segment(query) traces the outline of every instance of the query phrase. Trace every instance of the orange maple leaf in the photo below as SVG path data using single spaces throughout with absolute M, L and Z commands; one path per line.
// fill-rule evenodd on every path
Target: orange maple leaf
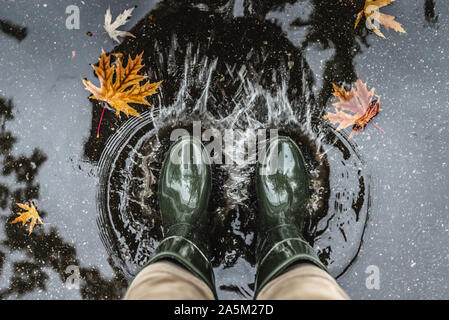
M 24 212 L 19 212 L 17 213 L 19 216 L 11 222 L 9 223 L 14 224 L 20 222 L 22 222 L 22 226 L 26 224 L 31 219 L 29 231 L 29 235 L 32 233 L 33 229 L 36 224 L 43 224 L 43 223 L 38 213 L 36 208 L 34 206 L 33 202 L 30 202 L 31 206 L 29 206 L 25 204 L 15 203 L 22 209 L 26 211 Z
M 369 27 L 379 36 L 385 39 L 385 37 L 383 34 L 375 24 L 374 21 L 376 21 L 387 29 L 387 32 L 391 28 L 397 32 L 406 33 L 402 26 L 399 22 L 395 21 L 395 17 L 390 15 L 379 12 L 379 9 L 390 4 L 396 0 L 366 0 L 363 10 L 358 13 L 354 28 L 355 30 L 364 14 Z
M 128 116 L 134 116 L 141 117 L 137 111 L 128 104 L 135 103 L 151 106 L 145 97 L 155 94 L 162 81 L 152 83 L 146 82 L 142 85 L 139 84 L 149 77 L 137 74 L 143 66 L 142 61 L 143 52 L 133 59 L 129 55 L 127 66 L 124 67 L 122 61 L 123 54 L 115 54 L 108 55 L 102 50 L 98 66 L 92 65 L 96 74 L 100 81 L 101 88 L 97 87 L 85 79 L 82 79 L 86 89 L 94 95 L 89 98 L 103 101 L 107 103 L 116 110 L 116 113 L 119 117 L 121 112 Z M 114 65 L 110 66 L 110 60 L 111 55 L 118 57 Z
M 329 112 L 323 118 L 328 120 L 334 124 L 338 123 L 337 132 L 348 127 L 352 126 L 353 130 L 348 138 L 350 139 L 360 131 L 364 129 L 367 123 L 371 121 L 373 124 L 372 119 L 380 110 L 380 100 L 373 100 L 375 88 L 372 88 L 369 92 L 367 89 L 366 83 L 363 83 L 360 78 L 355 82 L 355 87 L 351 88 L 349 93 L 343 88 L 345 87 L 340 88 L 332 82 L 334 89 L 333 95 L 339 98 L 339 102 L 332 104 L 335 108 L 335 113 Z M 383 130 L 378 127 L 382 132 Z

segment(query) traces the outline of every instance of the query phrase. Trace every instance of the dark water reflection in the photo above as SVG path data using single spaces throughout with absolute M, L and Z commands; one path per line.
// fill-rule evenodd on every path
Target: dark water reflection
M 432 24 L 436 24 L 438 21 L 438 15 L 435 10 L 435 0 L 426 0 L 425 3 L 424 8 L 424 12 L 426 21 Z
M 357 155 L 350 145 L 342 142 L 319 121 L 331 94 L 329 81 L 320 92 L 318 102 L 313 93 L 314 77 L 304 57 L 304 50 L 313 43 L 323 42 L 325 48 L 337 43 L 336 55 L 329 65 L 338 67 L 326 68 L 325 75 L 339 74 L 339 78 L 331 78 L 334 82 L 351 81 L 356 78 L 352 60 L 358 48 L 356 38 L 366 38 L 353 32 L 353 25 L 347 21 L 358 9 L 338 5 L 325 7 L 319 3 L 309 3 L 316 8 L 305 23 L 311 27 L 305 41 L 298 48 L 284 36 L 281 28 L 272 21 L 261 18 L 273 9 L 282 10 L 288 2 L 275 2 L 242 7 L 251 14 L 234 18 L 235 7 L 222 7 L 220 3 L 204 5 L 169 1 L 160 3 L 151 13 L 151 18 L 142 19 L 131 31 L 137 39 L 127 39 L 113 51 L 133 56 L 144 50 L 145 71 L 153 81 L 165 79 L 159 95 L 151 97 L 152 104 L 160 106 L 160 114 L 175 104 L 174 112 L 188 114 L 187 120 L 181 116 L 166 119 L 164 131 L 155 133 L 151 114 L 142 122 L 132 120 L 122 124 L 127 119 L 119 119 L 111 112 L 104 119 L 103 139 L 96 138 L 95 126 L 101 111 L 101 105 L 94 101 L 91 134 L 85 146 L 85 155 L 92 161 L 100 161 L 99 222 L 102 238 L 116 264 L 130 279 L 144 264 L 163 236 L 157 205 L 157 179 L 164 151 L 169 147 L 168 133 L 180 122 L 187 126 L 194 120 L 203 121 L 203 125 L 217 127 L 213 120 L 226 122 L 225 118 L 235 111 L 237 104 L 243 109 L 249 108 L 240 92 L 244 91 L 245 81 L 257 82 L 261 90 L 275 93 L 283 82 L 287 83 L 286 99 L 293 102 L 293 109 L 303 118 L 310 117 L 309 124 L 318 132 L 328 132 L 321 140 L 331 146 L 340 146 L 343 158 L 350 164 Z M 319 206 L 308 221 L 306 237 L 312 244 L 316 242 L 318 252 L 324 263 L 328 264 L 335 276 L 342 274 L 358 252 L 368 209 L 369 177 L 362 170 L 363 162 L 358 163 L 359 169 L 349 174 L 360 174 L 353 187 L 345 184 L 345 173 L 339 185 L 341 192 L 335 191 L 334 200 L 330 201 L 329 170 L 338 171 L 338 167 L 329 169 L 326 154 L 314 162 L 314 154 L 327 151 L 317 147 L 311 138 L 288 128 L 288 121 L 295 119 L 280 120 L 281 131 L 297 140 L 309 158 L 309 170 L 321 172 L 316 180 L 321 186 Z M 243 199 L 223 195 L 231 173 L 219 166 L 214 169 L 214 200 L 210 205 L 211 217 L 211 240 L 214 248 L 212 261 L 216 270 L 220 296 L 230 298 L 251 298 L 255 268 L 254 246 L 256 242 L 254 225 L 257 204 L 251 184 L 251 176 L 238 188 L 247 189 L 249 196 Z M 251 123 L 268 121 L 273 115 L 264 109 L 264 96 L 255 94 L 255 98 L 260 107 L 255 107 L 250 121 L 245 122 L 237 128 L 253 128 Z M 342 19 L 329 24 L 327 29 L 317 29 L 323 17 L 335 17 Z M 353 220 L 341 220 L 333 232 L 329 225 L 339 220 L 338 214 L 354 215 Z M 202 108 L 209 113 L 208 119 L 196 109 L 203 96 L 209 97 Z M 335 231 L 342 235 L 343 249 L 336 244 Z M 204 81 L 200 81 L 204 69 L 212 75 Z M 176 107 L 180 92 L 185 92 L 180 105 Z M 117 126 L 128 128 L 115 133 Z M 340 37 L 333 35 L 338 25 Z M 244 69 L 244 81 L 238 79 Z M 328 210 L 328 201 L 333 205 L 332 210 Z M 318 242 L 320 238 L 327 238 L 326 242 Z M 205 67 L 209 62 L 213 67 Z
M 35 290 L 46 290 L 49 277 L 45 269 L 49 268 L 58 274 L 63 283 L 67 277 L 66 266 L 71 265 L 79 265 L 76 250 L 72 245 L 61 238 L 58 234 L 57 228 L 50 227 L 48 233 L 37 227 L 30 236 L 24 231 L 23 227 L 17 224 L 13 225 L 9 224 L 12 219 L 1 218 L 5 226 L 5 239 L 2 240 L 1 247 L 10 254 L 21 252 L 27 256 L 24 260 L 14 262 L 12 268 L 13 274 L 9 280 L 9 287 L 0 289 L 0 298 L 5 299 L 12 295 L 18 297 Z M 15 157 L 9 154 L 17 138 L 4 129 L 6 122 L 14 120 L 13 111 L 13 101 L 0 98 L 2 127 L 1 132 L 2 139 L 7 143 L 2 143 L 0 151 L 2 155 L 2 176 L 14 176 L 16 183 L 25 186 L 12 189 L 2 184 L 0 185 L 1 195 L 1 208 L 14 211 L 16 202 L 33 201 L 37 204 L 40 198 L 40 186 L 36 178 L 40 168 L 48 157 L 36 148 L 29 157 L 22 155 Z M 127 284 L 118 275 L 112 280 L 106 280 L 101 277 L 99 271 L 95 268 L 80 268 L 80 274 L 85 282 L 81 289 L 82 297 L 88 299 L 119 298 L 122 290 Z M 0 252 L 0 275 L 1 273 L 6 253 Z M 41 216 L 45 222 L 47 213 L 43 210 L 39 210 Z
M 323 114 L 324 108 L 332 94 L 331 82 L 340 83 L 351 83 L 357 79 L 354 67 L 354 57 L 362 51 L 358 40 L 365 46 L 369 46 L 366 40 L 368 33 L 366 29 L 360 28 L 354 33 L 353 15 L 360 11 L 362 1 L 329 2 L 325 1 L 303 1 L 299 11 L 314 7 L 307 19 L 296 18 L 290 23 L 291 27 L 307 27 L 307 34 L 299 46 L 295 46 L 285 36 L 275 20 L 264 19 L 270 11 L 281 11 L 287 6 L 297 1 L 269 1 L 257 2 L 242 0 L 230 5 L 230 1 L 211 1 L 205 5 L 201 0 L 185 3 L 178 1 L 163 1 L 151 13 L 152 19 L 143 19 L 132 31 L 142 35 L 139 39 L 128 38 L 119 46 L 113 52 L 126 52 L 133 56 L 141 50 L 145 50 L 144 59 L 147 63 L 144 69 L 156 79 L 164 79 L 164 88 L 162 97 L 152 97 L 149 101 L 167 105 L 172 104 L 181 80 L 179 74 L 170 74 L 169 63 L 179 67 L 184 64 L 187 45 L 194 44 L 192 51 L 200 50 L 200 55 L 220 60 L 223 70 L 217 71 L 217 76 L 226 73 L 226 65 L 238 66 L 247 65 L 253 68 L 252 73 L 261 75 L 260 83 L 266 86 L 272 86 L 274 82 L 280 83 L 282 74 L 281 67 L 292 61 L 293 65 L 287 76 L 289 84 L 288 93 L 289 98 L 296 98 L 305 86 L 311 88 L 315 80 L 304 59 L 304 50 L 315 44 L 319 44 L 321 50 L 335 48 L 335 54 L 326 64 L 323 76 L 326 80 L 318 95 L 318 107 L 313 110 L 314 116 L 318 117 Z M 101 113 L 101 108 L 97 104 L 93 111 L 90 139 L 86 145 L 85 154 L 91 161 L 98 161 L 106 139 L 97 140 L 96 131 L 97 120 Z M 106 131 L 102 137 L 108 137 L 125 119 L 119 119 L 111 113 L 107 113 L 105 120 Z M 216 102 L 225 113 L 231 111 L 230 95 L 223 95 L 222 99 Z M 169 56 L 174 34 L 176 35 L 179 47 L 174 53 L 174 57 Z M 226 88 L 228 92 L 234 92 L 231 81 L 227 79 L 217 90 Z M 243 16 L 233 17 L 238 3 L 241 7 Z M 278 78 L 274 80 L 270 78 L 272 70 L 279 70 Z M 305 84 L 297 75 L 305 72 Z M 164 50 L 154 50 L 155 42 Z M 256 53 L 252 58 L 248 58 L 251 51 Z
M 14 24 L 9 21 L 5 20 L 0 20 L 0 30 L 5 34 L 14 38 L 18 40 L 18 41 L 22 41 L 27 35 L 27 29 L 26 27 L 22 27 Z
M 258 82 L 266 92 L 275 92 L 283 81 L 287 82 L 286 95 L 296 106 L 301 117 L 310 116 L 311 132 L 324 132 L 321 143 L 334 146 L 332 151 L 319 149 L 306 133 L 284 128 L 310 154 L 321 153 L 324 193 L 320 214 L 309 221 L 306 235 L 309 241 L 325 245 L 318 250 L 324 262 L 336 261 L 334 255 L 343 254 L 335 269 L 343 288 L 354 298 L 444 297 L 447 292 L 447 217 L 447 199 L 440 190 L 447 190 L 447 173 L 443 173 L 448 154 L 441 139 L 447 132 L 446 110 L 448 98 L 440 88 L 447 80 L 447 46 L 438 32 L 447 32 L 447 8 L 444 1 L 425 0 L 403 5 L 399 1 L 384 12 L 398 16 L 411 37 L 388 33 L 389 41 L 381 42 L 364 27 L 364 22 L 354 31 L 354 19 L 364 1 L 248 1 L 154 1 L 90 3 L 82 7 L 84 22 L 78 32 L 64 29 L 65 8 L 71 2 L 60 0 L 48 5 L 39 0 L 33 5 L 19 0 L 0 9 L 1 77 L 0 100 L 1 108 L 0 157 L 1 161 L 0 200 L 2 230 L 0 234 L 0 298 L 61 298 L 114 299 L 122 297 L 130 280 L 153 250 L 164 233 L 156 216 L 157 207 L 154 192 L 141 203 L 124 201 L 120 196 L 127 173 L 136 178 L 131 184 L 127 200 L 140 198 L 139 178 L 146 177 L 137 164 L 148 164 L 144 158 L 157 148 L 159 157 L 169 145 L 164 132 L 152 133 L 154 126 L 146 121 L 132 123 L 107 111 L 103 120 L 100 138 L 95 138 L 102 107 L 89 101 L 80 81 L 81 77 L 94 78 L 88 63 L 96 62 L 102 45 L 106 51 L 128 53 L 133 56 L 144 50 L 145 70 L 152 80 L 165 80 L 160 94 L 150 98 L 155 110 L 174 104 L 183 80 L 183 70 L 189 51 L 199 57 L 198 63 L 218 61 L 212 76 L 211 98 L 207 102 L 207 109 L 215 119 L 232 113 L 241 84 L 235 75 L 244 65 L 247 79 Z M 214 264 L 222 298 L 247 298 L 251 297 L 254 268 L 254 196 L 250 196 L 213 222 L 215 247 Z M 360 77 L 382 93 L 387 112 L 383 118 L 388 137 L 367 133 L 355 143 L 348 143 L 345 137 L 324 126 L 320 119 L 332 97 L 331 82 L 348 85 Z M 100 29 L 105 9 L 110 5 L 114 15 L 136 4 L 140 5 L 126 28 L 137 36 L 117 46 L 106 38 L 85 36 L 86 32 Z M 14 203 L 33 201 L 36 205 L 44 200 L 40 213 L 49 225 L 37 226 L 29 237 L 22 226 L 9 224 L 17 208 Z M 430 69 L 435 86 L 419 92 L 417 78 L 406 59 L 393 63 L 391 57 L 398 53 L 419 53 L 419 57 L 407 56 L 418 68 L 422 59 L 428 64 L 420 70 L 422 76 Z M 376 292 L 365 290 L 365 267 L 375 264 L 382 269 L 382 289 Z M 198 80 L 188 88 L 184 101 L 193 118 L 205 84 Z M 69 275 L 67 266 L 79 266 L 81 280 L 79 290 L 68 290 L 65 285 Z M 227 172 L 216 167 L 214 193 L 221 196 Z M 430 107 L 440 126 L 429 134 L 428 130 L 434 123 L 418 123 Z M 225 197 L 217 196 L 210 210 L 226 208 Z M 129 205 L 104 212 L 101 207 L 106 196 L 114 206 Z M 130 141 L 116 140 L 128 125 Z M 433 179 L 424 179 L 415 172 L 435 171 Z M 431 53 L 422 44 L 418 51 L 410 49 L 409 44 L 426 43 Z M 371 193 L 370 225 L 364 230 Z M 156 179 L 159 159 L 154 159 L 152 171 Z M 260 110 L 254 118 L 263 121 L 268 115 Z M 105 185 L 118 192 L 114 195 L 103 193 Z M 437 93 L 433 99 L 421 100 L 432 90 Z M 115 153 L 108 147 L 129 146 Z M 329 190 L 329 185 L 342 185 L 343 189 Z M 339 173 L 329 182 L 329 172 Z M 35 18 L 27 20 L 23 17 L 28 13 Z M 415 92 L 403 91 L 411 85 Z M 104 163 L 118 165 L 113 170 Z M 399 120 L 407 122 L 407 126 L 398 125 Z M 339 221 L 338 216 L 354 218 Z M 384 79 L 390 76 L 396 83 Z M 170 127 L 187 123 L 172 123 Z M 437 149 L 438 155 L 430 156 Z

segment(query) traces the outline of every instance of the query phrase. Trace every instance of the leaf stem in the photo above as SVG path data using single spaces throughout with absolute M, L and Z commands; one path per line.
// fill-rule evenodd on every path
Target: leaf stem
M 105 34 L 108 32 L 97 32 L 95 33 L 91 32 L 87 32 L 87 35 L 89 36 L 93 36 Z
M 97 130 L 97 138 L 99 138 L 100 127 L 102 122 L 103 117 L 107 104 L 105 101 L 101 116 L 99 124 Z
M 370 119 L 370 122 L 374 124 L 373 125 L 377 128 L 384 134 L 386 134 L 386 132 L 381 128 L 373 121 Z
M 37 211 L 46 199 L 44 199 L 42 200 L 41 201 L 36 209 Z

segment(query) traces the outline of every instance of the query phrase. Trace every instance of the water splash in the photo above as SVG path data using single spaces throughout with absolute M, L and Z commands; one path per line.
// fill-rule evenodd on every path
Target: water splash
M 249 142 L 254 138 L 254 132 L 260 129 L 279 129 L 279 133 L 292 137 L 304 154 L 311 177 L 310 187 L 311 195 L 308 205 L 308 218 L 305 237 L 313 244 L 320 257 L 334 276 L 340 275 L 357 255 L 363 234 L 369 206 L 369 176 L 360 157 L 350 143 L 343 136 L 327 127 L 313 116 L 313 94 L 304 85 L 295 100 L 288 97 L 287 67 L 271 71 L 273 82 L 279 78 L 283 79 L 277 86 L 269 88 L 261 84 L 262 75 L 247 65 L 239 67 L 226 65 L 226 73 L 220 76 L 234 87 L 229 93 L 218 90 L 214 80 L 218 61 L 201 56 L 199 48 L 194 52 L 188 45 L 179 88 L 171 105 L 162 106 L 164 91 L 161 92 L 158 107 L 142 114 L 142 118 L 131 118 L 109 139 L 99 162 L 98 223 L 103 241 L 108 249 L 114 264 L 123 270 L 130 280 L 145 263 L 162 238 L 163 232 L 159 214 L 157 195 L 157 182 L 164 154 L 170 143 L 170 134 L 175 127 L 190 130 L 193 122 L 200 121 L 202 130 L 212 128 L 224 136 L 226 130 L 234 130 L 233 144 L 225 144 L 223 154 L 234 161 L 230 164 L 214 165 L 214 196 L 208 209 L 212 212 L 211 230 L 213 235 L 211 239 L 214 249 L 212 261 L 215 268 L 220 297 L 232 298 L 251 297 L 255 272 L 254 267 L 255 219 L 257 206 L 252 180 L 255 170 L 255 159 L 246 157 Z M 168 72 L 180 74 L 180 70 L 169 58 L 167 64 Z M 178 46 L 175 38 L 168 57 L 173 57 Z M 224 101 L 219 98 L 220 94 L 230 97 Z M 161 53 L 160 64 L 165 64 Z M 262 64 L 264 58 L 262 53 L 260 57 Z

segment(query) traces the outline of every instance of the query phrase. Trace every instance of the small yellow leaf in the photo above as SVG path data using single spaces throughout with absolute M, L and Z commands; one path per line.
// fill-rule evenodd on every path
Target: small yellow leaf
M 9 223 L 13 224 L 17 223 L 22 222 L 22 226 L 26 224 L 30 219 L 30 223 L 29 234 L 31 234 L 35 225 L 38 224 L 43 224 L 43 223 L 38 213 L 36 208 L 34 206 L 33 202 L 30 202 L 31 206 L 29 206 L 25 204 L 15 203 L 22 209 L 26 211 L 17 213 L 18 217 L 11 222 Z
M 383 34 L 379 29 L 373 22 L 374 20 L 385 27 L 388 32 L 389 28 L 390 28 L 397 32 L 407 33 L 399 22 L 395 21 L 395 17 L 390 15 L 384 14 L 379 12 L 379 9 L 390 4 L 396 0 L 366 0 L 363 10 L 358 13 L 355 24 L 354 28 L 355 30 L 364 14 L 367 21 L 368 26 L 374 33 L 383 38 L 386 38 Z

